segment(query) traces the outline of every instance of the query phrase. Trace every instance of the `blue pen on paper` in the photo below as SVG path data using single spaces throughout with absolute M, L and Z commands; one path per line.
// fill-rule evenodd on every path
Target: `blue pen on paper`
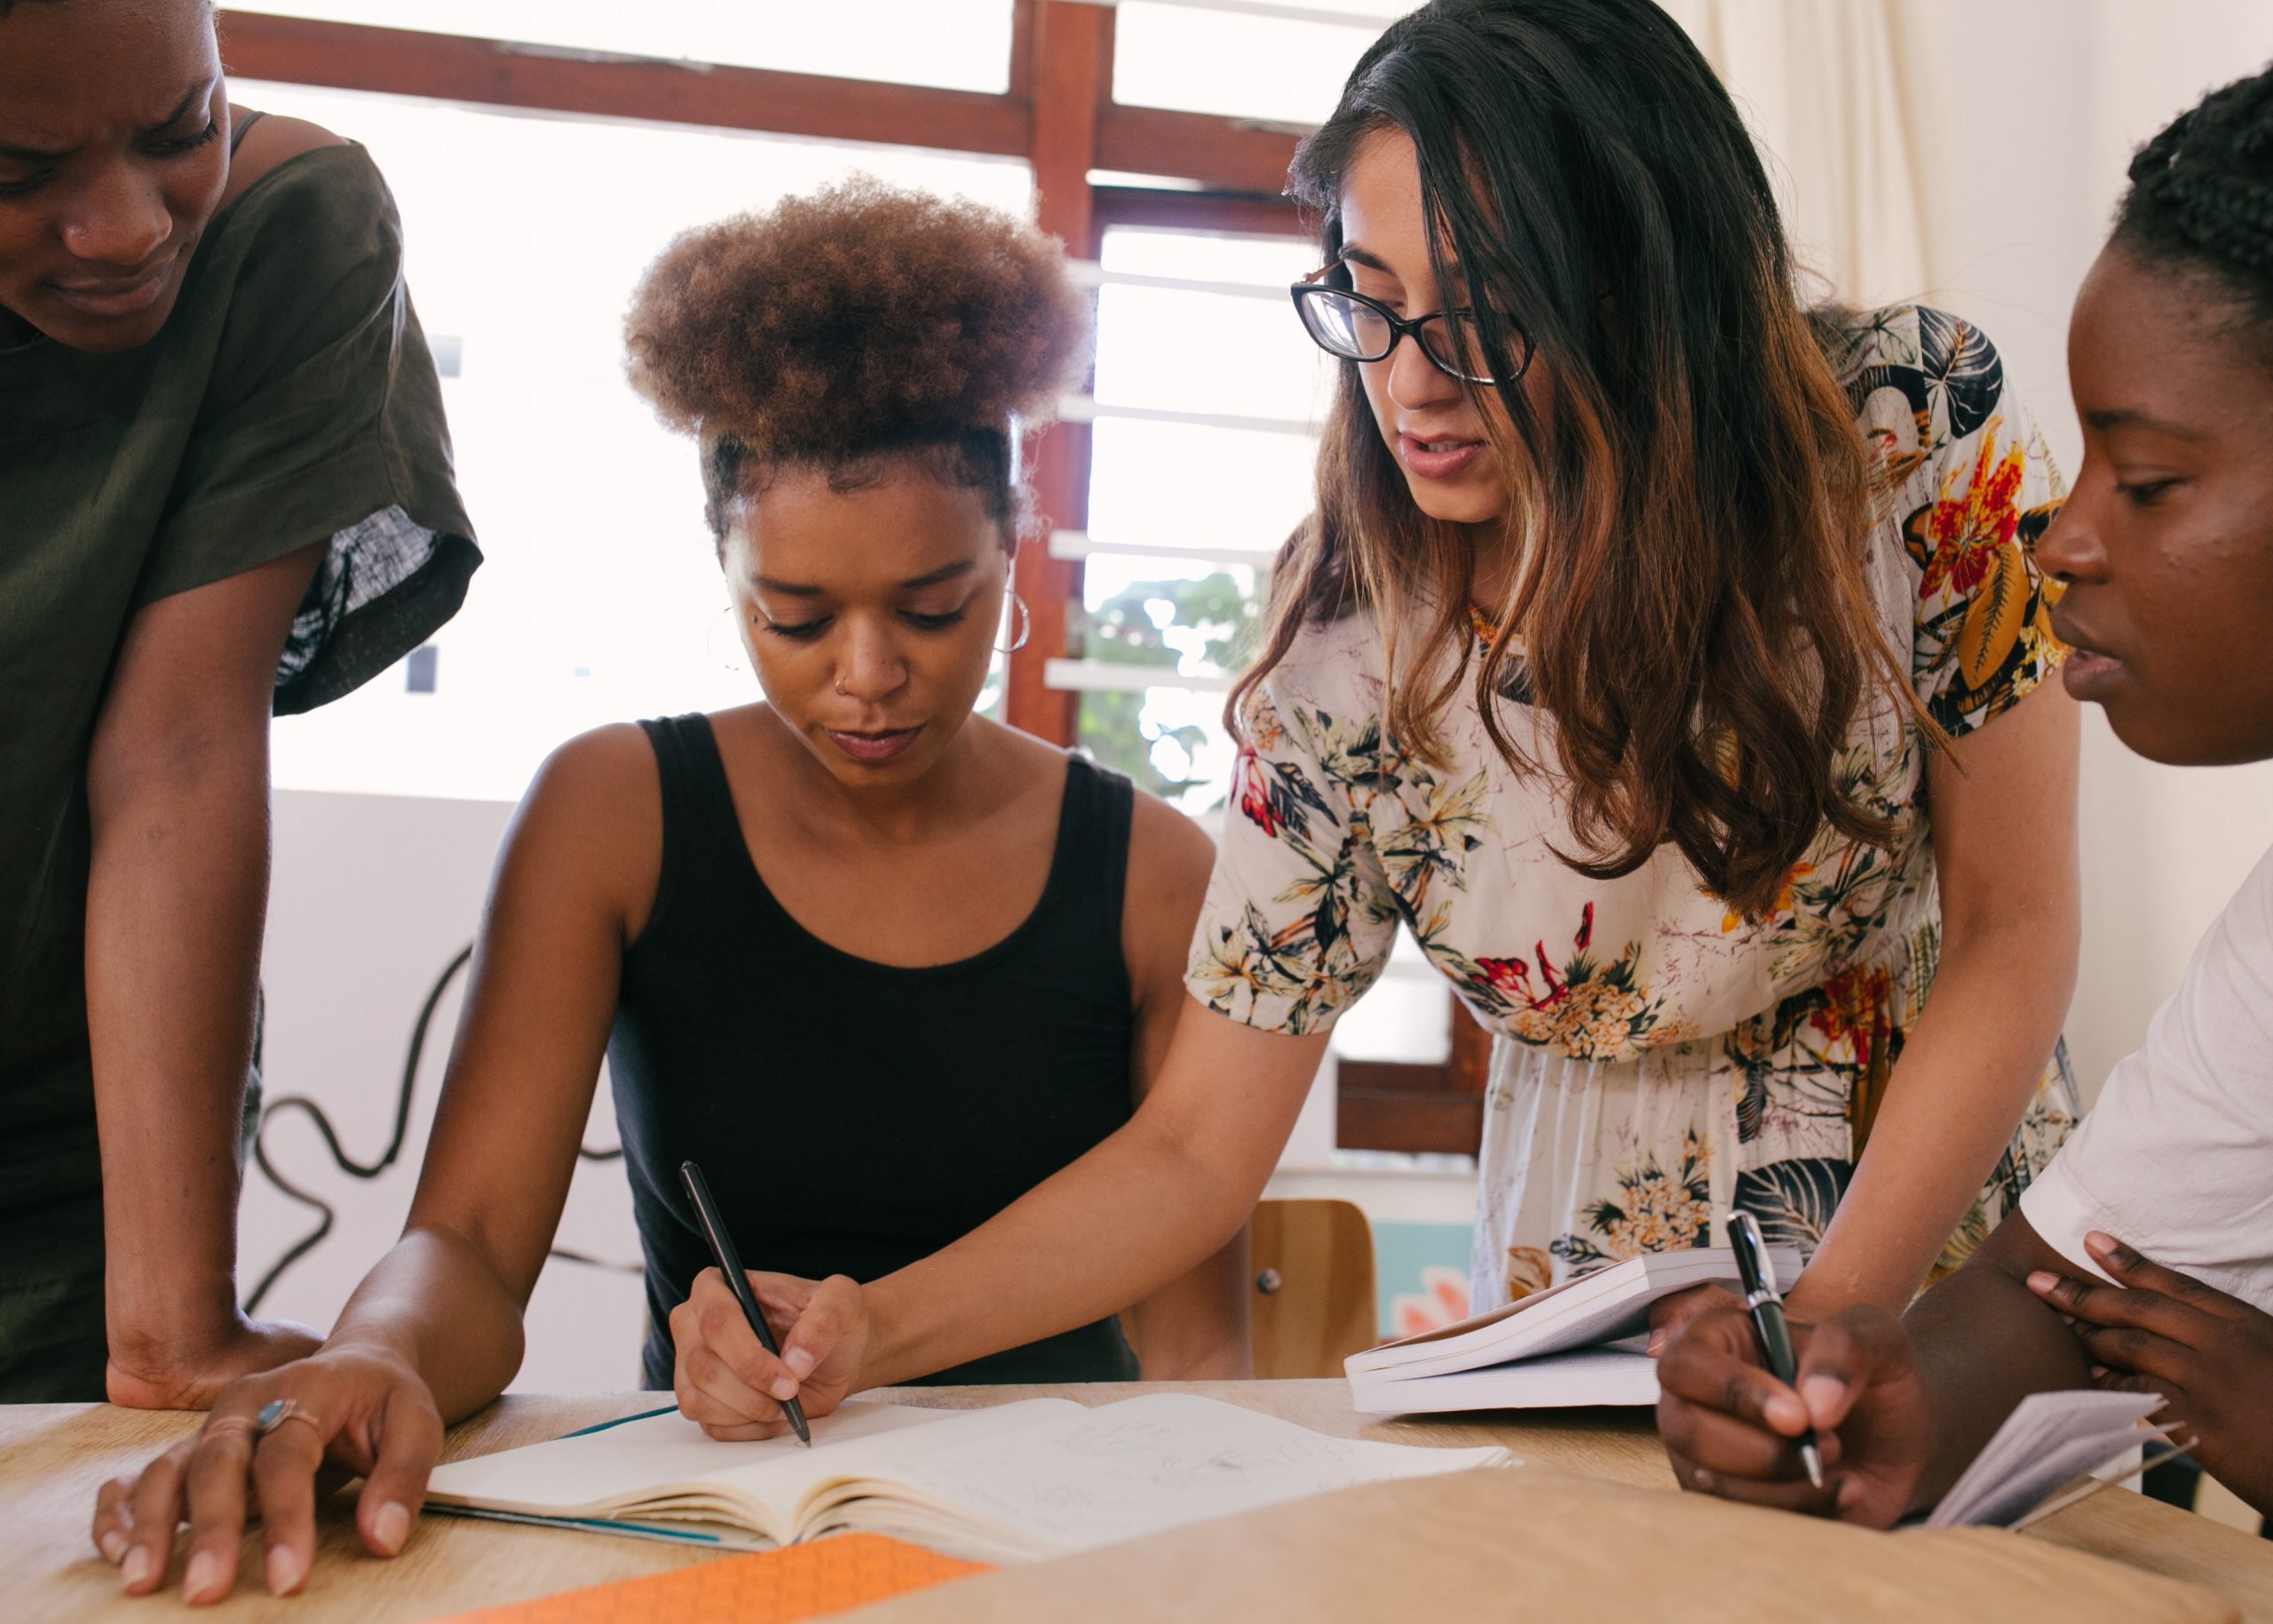
M 781 1351 L 749 1287 L 734 1245 L 718 1213 L 699 1165 L 690 1159 L 682 1162 L 681 1176 L 716 1262 L 762 1347 L 779 1359 Z M 798 1399 L 792 1398 L 783 1402 L 783 1408 L 800 1441 L 811 1448 L 811 1430 Z
M 1731 1210 L 1725 1225 L 1745 1294 L 1745 1303 L 1762 1359 L 1774 1376 L 1796 1390 L 1797 1367 L 1773 1265 L 1755 1217 L 1746 1210 Z M 1798 1446 L 1811 1485 L 1821 1490 L 1825 1480 L 1818 1437 L 1811 1429 Z

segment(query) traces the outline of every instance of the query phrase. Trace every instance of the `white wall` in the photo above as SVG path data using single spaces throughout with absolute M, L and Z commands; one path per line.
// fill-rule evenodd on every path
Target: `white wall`
M 263 976 L 267 1002 L 263 1072 L 270 1097 L 304 1094 L 320 1102 L 350 1157 L 368 1165 L 385 1148 L 412 1026 L 429 989 L 455 954 L 471 939 L 510 805 L 491 802 L 281 791 L 275 797 L 274 869 Z M 337 1208 L 335 1232 L 282 1276 L 261 1311 L 329 1328 L 360 1277 L 393 1242 L 408 1208 L 458 1010 L 463 977 L 438 1008 L 417 1079 L 409 1132 L 397 1165 L 368 1183 L 339 1172 L 305 1118 L 288 1113 L 268 1129 L 268 1150 L 281 1170 Z M 612 1390 L 636 1388 L 645 1299 L 636 1275 L 553 1259 L 543 1276 L 527 1315 L 529 1355 L 516 1387 L 525 1390 Z M 639 1256 L 621 1163 L 579 1163 L 558 1242 L 566 1248 L 633 1265 Z M 247 1289 L 314 1219 L 249 1168 L 240 1220 L 240 1280 Z M 613 1107 L 602 1087 L 584 1142 L 594 1149 L 616 1144 Z
M 2080 462 L 2080 433 L 2068 400 L 2064 339 L 2068 309 L 2111 223 L 2132 152 L 2209 89 L 2258 70 L 2273 56 L 2273 5 L 2256 0 L 1902 0 L 1893 11 L 1925 242 L 1929 297 L 1974 320 L 1993 336 L 2070 476 Z M 2221 769 L 2177 769 L 2147 762 L 2124 749 L 2095 707 L 2087 713 L 2082 773 L 2083 953 L 2068 1036 L 2080 1081 L 2094 1092 L 2110 1065 L 2135 1044 L 2153 1008 L 2175 986 L 2194 941 L 2273 838 L 2273 763 Z

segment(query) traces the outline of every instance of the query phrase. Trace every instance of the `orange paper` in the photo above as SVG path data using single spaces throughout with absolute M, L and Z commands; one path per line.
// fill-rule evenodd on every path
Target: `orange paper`
M 851 1533 L 766 1552 L 733 1556 L 643 1577 L 455 1615 L 440 1624 L 687 1624 L 688 1620 L 730 1619 L 736 1624 L 796 1624 L 991 1569 L 988 1565 L 954 1559 L 876 1534 Z

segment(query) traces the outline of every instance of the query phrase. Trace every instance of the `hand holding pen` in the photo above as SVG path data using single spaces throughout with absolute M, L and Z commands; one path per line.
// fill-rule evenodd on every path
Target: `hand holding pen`
M 1772 1263 L 1755 1217 L 1747 1211 L 1738 1209 L 1730 1213 L 1726 1228 L 1740 1276 L 1746 1308 L 1763 1364 L 1777 1379 L 1796 1390 L 1798 1368 Z M 1819 1491 L 1826 1485 L 1819 1440 L 1811 1428 L 1799 1441 L 1799 1452 L 1811 1485 Z
M 699 1166 L 690 1159 L 682 1163 L 681 1176 L 697 1219 L 725 1282 L 764 1351 L 779 1360 L 782 1352 L 751 1289 L 732 1238 L 726 1229 Z M 792 1396 L 777 1399 L 801 1442 L 809 1448 L 812 1443 L 809 1423 L 798 1398 Z

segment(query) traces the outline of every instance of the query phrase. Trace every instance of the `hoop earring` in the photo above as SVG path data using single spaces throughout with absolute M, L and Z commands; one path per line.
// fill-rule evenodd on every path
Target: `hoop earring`
M 1018 628 L 1012 643 L 1006 648 L 998 646 L 996 652 L 1010 654 L 1015 653 L 1026 646 L 1029 639 L 1031 631 L 1031 614 L 1023 598 L 1013 590 L 1008 594 L 1018 619 Z

